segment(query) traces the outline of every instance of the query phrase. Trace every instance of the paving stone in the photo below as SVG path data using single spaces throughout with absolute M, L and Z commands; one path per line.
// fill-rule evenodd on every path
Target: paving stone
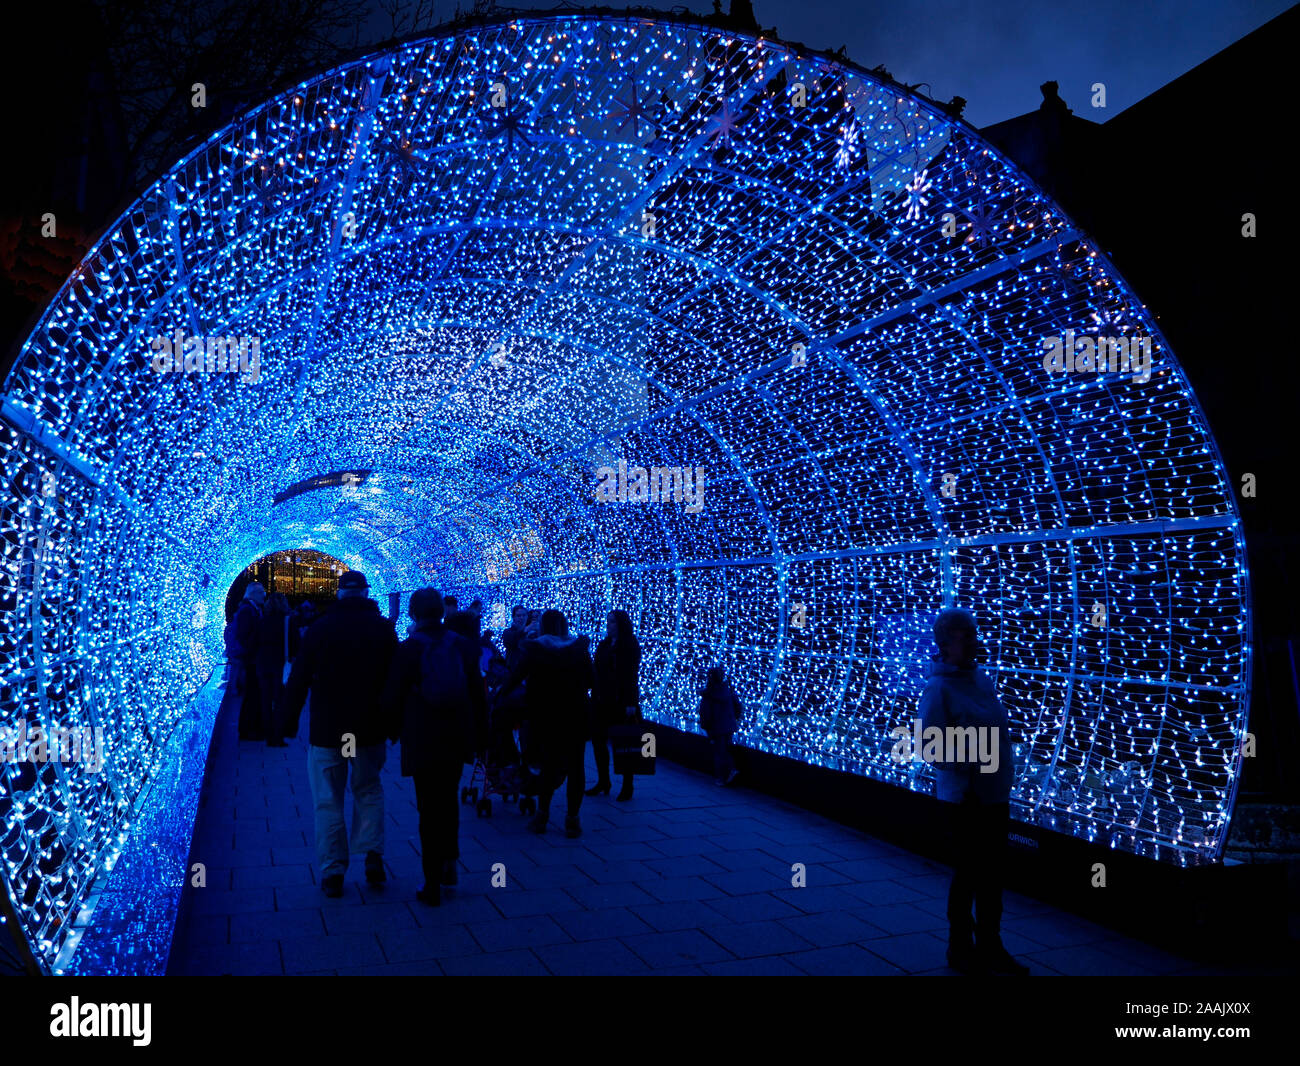
M 846 891 L 873 905 L 884 905 L 918 901 L 927 898 L 922 894 L 895 881 L 883 880 L 872 880 L 864 882 L 850 882 L 842 886 Z
M 303 864 L 281 866 L 238 867 L 234 869 L 234 889 L 238 889 L 269 887 L 273 888 L 303 886 L 316 886 L 311 867 Z
M 801 912 L 785 899 L 797 890 L 788 890 L 782 893 L 757 893 L 731 897 L 720 897 L 707 901 L 706 906 L 733 922 L 750 922 L 763 921 L 798 916 Z
M 654 898 L 638 885 L 629 882 L 609 884 L 572 887 L 564 890 L 587 909 L 598 910 L 621 906 L 638 908 L 642 905 L 656 902 Z
M 700 877 L 682 877 L 678 878 L 664 878 L 646 881 L 641 887 L 657 900 L 664 902 L 715 899 L 725 896 L 723 890 Z M 859 905 L 860 901 L 853 899 L 854 904 Z
M 795 889 L 780 897 L 804 913 L 815 913 L 827 911 L 852 911 L 862 908 L 862 899 L 845 891 L 841 885 L 829 886 L 819 886 L 812 884 L 802 889 Z
M 890 935 L 947 929 L 947 918 L 932 914 L 907 904 L 893 904 L 874 907 L 860 908 L 853 911 L 855 915 L 868 924 L 881 929 Z
M 526 950 L 515 950 L 481 954 L 440 960 L 439 964 L 446 976 L 548 976 L 549 972 L 533 952 Z
M 539 914 L 553 914 L 561 911 L 582 909 L 582 904 L 564 890 L 557 888 L 525 891 L 517 887 L 513 889 L 503 889 L 495 891 L 491 899 L 496 908 L 507 918 L 521 917 Z
M 363 907 L 333 908 L 323 912 L 325 928 L 328 934 L 371 932 L 382 935 L 417 930 L 419 925 L 409 905 L 405 903 L 368 903 Z
M 609 939 L 652 932 L 654 928 L 628 908 L 611 908 L 597 911 L 580 911 L 556 914 L 554 920 L 573 940 L 580 941 Z
M 875 938 L 860 944 L 867 950 L 906 972 L 913 973 L 939 968 L 946 965 L 947 940 L 929 933 L 913 933 L 895 936 Z
M 547 888 L 565 888 L 570 886 L 589 885 L 596 883 L 587 871 L 587 867 L 570 864 L 556 864 L 551 866 L 537 867 L 520 872 L 514 880 L 515 885 L 529 890 Z
M 443 972 L 435 960 L 423 960 L 363 967 L 340 968 L 337 972 L 337 976 L 352 977 L 401 977 L 442 976 Z
M 330 936 L 322 935 L 283 939 L 279 941 L 286 973 L 292 973 L 360 965 L 378 965 L 391 960 L 385 959 L 375 934 L 342 934 Z
M 479 946 L 466 927 L 457 925 L 438 928 L 427 928 L 385 932 L 378 935 L 385 959 L 390 963 L 401 963 L 467 955 L 476 951 Z
M 632 974 L 644 971 L 647 967 L 619 940 L 606 940 L 569 944 L 558 944 L 536 948 L 535 953 L 549 972 L 558 976 L 602 976 Z
M 705 964 L 703 970 L 708 976 L 805 976 L 804 971 L 800 970 L 780 956 L 760 956 L 762 957 L 745 958 L 727 962 Z
M 284 973 L 278 943 L 270 941 L 196 947 L 189 949 L 182 972 L 192 976 L 257 976 L 280 975 Z
M 493 952 L 571 942 L 572 938 L 548 915 L 536 915 L 527 917 L 472 923 L 466 927 L 476 942 L 484 951 Z
M 804 914 L 780 919 L 782 925 L 817 947 L 829 947 L 855 943 L 884 935 L 881 930 L 866 923 L 851 913 L 843 911 L 826 911 L 817 913 Z
M 749 958 L 758 956 L 787 954 L 806 950 L 814 945 L 786 927 L 775 921 L 752 921 L 706 927 L 703 931 L 738 958 Z
M 230 942 L 235 943 L 251 943 L 321 935 L 326 933 L 320 910 L 301 910 L 236 914 L 230 918 Z
M 268 888 L 248 889 L 237 891 L 216 889 L 210 887 L 202 889 L 186 888 L 186 898 L 194 914 L 237 914 L 261 911 L 274 911 L 276 902 L 273 889 Z
M 717 924 L 725 917 L 710 908 L 703 902 L 695 900 L 684 900 L 635 908 L 634 914 L 658 931 L 670 931 L 695 928 Z
M 731 953 L 699 929 L 684 929 L 623 938 L 623 943 L 633 950 L 646 964 L 652 968 L 723 961 L 734 957 Z
M 901 975 L 906 972 L 855 944 L 785 955 L 784 959 L 807 974 L 822 976 L 888 976 Z

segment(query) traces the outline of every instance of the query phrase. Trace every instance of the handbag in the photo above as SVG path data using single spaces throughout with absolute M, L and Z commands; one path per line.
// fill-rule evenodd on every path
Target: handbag
M 613 771 L 619 775 L 651 775 L 655 774 L 656 755 L 644 753 L 644 748 L 649 745 L 652 752 L 656 750 L 653 743 L 654 731 L 651 723 L 641 720 L 637 720 L 609 727 L 608 735 L 613 751 Z

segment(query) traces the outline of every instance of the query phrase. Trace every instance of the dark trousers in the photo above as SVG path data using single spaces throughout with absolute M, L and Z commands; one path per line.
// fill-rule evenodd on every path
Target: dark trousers
M 593 751 L 598 773 L 598 785 L 604 785 L 610 783 L 610 760 L 611 746 L 608 733 L 609 724 L 603 721 L 598 720 L 593 723 L 593 732 L 592 739 Z M 632 789 L 632 775 L 623 774 L 623 789 L 628 790 Z
M 237 660 L 232 662 L 233 669 L 232 676 L 240 702 L 238 721 L 239 736 L 241 740 L 260 740 L 264 738 L 262 719 L 262 701 L 255 666 L 249 661 Z
M 735 769 L 735 765 L 731 750 L 732 746 L 732 734 L 715 734 L 708 734 L 712 752 L 715 775 L 719 781 L 725 781 Z
M 283 738 L 286 734 L 283 709 L 284 703 L 283 664 L 277 667 L 257 668 L 257 682 L 261 705 L 260 717 L 262 733 L 266 739 Z
M 458 835 L 459 814 L 461 805 L 457 788 L 464 766 L 457 760 L 413 776 L 419 820 L 418 829 L 421 845 L 422 866 L 427 887 L 439 885 L 443 863 L 459 858 Z
M 539 815 L 544 818 L 548 816 L 553 794 L 567 778 L 567 815 L 577 817 L 583 800 L 585 784 L 585 754 L 586 742 L 583 737 L 556 742 L 548 754 L 544 766 L 544 785 L 538 797 Z
M 996 948 L 999 944 L 1006 842 L 1009 825 L 1009 803 L 987 804 L 969 798 L 963 802 L 951 804 L 952 853 L 954 872 L 949 893 L 947 911 L 952 942 L 968 943 L 973 930 L 979 946 Z M 972 921 L 972 906 L 976 915 Z

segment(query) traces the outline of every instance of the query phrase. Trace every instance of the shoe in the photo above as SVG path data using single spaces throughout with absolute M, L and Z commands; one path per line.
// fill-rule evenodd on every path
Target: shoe
M 417 900 L 429 906 L 440 906 L 441 900 L 441 893 L 439 887 L 435 884 L 431 889 L 426 885 L 416 892 L 416 896 Z
M 1016 959 L 1004 948 L 1003 944 L 999 943 L 993 946 L 976 949 L 976 955 L 981 965 L 989 974 L 1005 976 L 1029 976 L 1030 968 Z
M 545 833 L 548 819 L 546 815 L 539 813 L 528 822 L 528 829 L 532 832 L 540 835 Z
M 266 740 L 266 745 L 269 747 L 283 748 L 288 746 L 287 742 L 282 738 L 270 738 Z
M 947 950 L 947 961 L 950 968 L 962 974 L 970 975 L 982 972 L 982 967 L 973 945 L 963 946 L 959 944 L 950 944 Z
M 369 852 L 366 857 L 365 864 L 365 874 L 367 882 L 371 884 L 382 884 L 386 882 L 386 872 L 383 864 L 382 855 L 376 852 Z
M 448 886 L 454 886 L 458 884 L 458 873 L 457 860 L 445 860 L 442 865 L 440 880 L 441 885 Z
M 325 876 L 322 880 L 322 887 L 326 896 L 330 898 L 341 898 L 343 895 L 343 889 L 344 877 L 340 874 Z
M 565 820 L 565 835 L 569 838 L 576 838 L 581 836 L 581 827 L 578 815 L 568 815 Z
M 739 775 L 739 771 L 737 769 L 733 769 L 729 774 L 723 783 L 726 786 L 731 786 L 735 781 Z
M 610 793 L 612 786 L 610 782 L 607 781 L 603 782 L 599 782 L 592 788 L 585 790 L 584 796 L 594 796 L 603 794 L 607 795 Z
M 630 801 L 633 797 L 633 790 L 631 784 L 625 784 L 620 791 L 616 798 L 619 801 Z

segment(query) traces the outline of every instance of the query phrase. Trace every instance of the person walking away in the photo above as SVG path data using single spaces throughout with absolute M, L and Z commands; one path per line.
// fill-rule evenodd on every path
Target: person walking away
M 473 761 L 475 750 L 486 730 L 486 702 L 478 668 L 478 647 L 443 624 L 443 599 L 435 589 L 425 588 L 413 592 L 407 609 L 415 625 L 410 636 L 400 644 L 394 656 L 382 702 L 391 715 L 389 736 L 401 744 L 401 775 L 413 778 L 419 821 L 420 846 L 425 883 L 416 895 L 420 901 L 437 907 L 441 901 L 441 887 L 457 884 L 459 801 L 457 790 L 464 764 Z
M 255 659 L 261 705 L 262 732 L 269 747 L 285 747 L 286 719 L 284 713 L 284 668 L 288 651 L 288 635 L 290 626 L 289 605 L 283 594 L 274 594 L 268 597 L 258 631 L 258 641 Z
M 398 643 L 393 624 L 381 614 L 377 603 L 367 597 L 368 584 L 363 574 L 349 570 L 340 577 L 335 608 L 322 616 L 307 630 L 287 685 L 285 702 L 288 719 L 296 721 L 310 693 L 308 770 L 314 804 L 317 859 L 326 896 L 340 898 L 349 858 L 349 841 L 344 819 L 344 795 L 351 766 L 353 805 L 351 851 L 365 853 L 365 877 L 370 884 L 384 884 L 384 802 L 380 772 L 385 762 L 388 719 L 381 703 L 390 663 Z
M 258 582 L 250 582 L 228 628 L 228 648 L 236 679 L 236 690 L 241 700 L 238 723 L 240 741 L 264 740 L 262 703 L 257 674 L 258 639 L 267 595 L 264 587 Z
M 727 681 L 724 668 L 717 666 L 708 669 L 705 686 L 700 693 L 701 699 L 699 709 L 700 723 L 710 741 L 717 785 L 730 786 L 738 775 L 732 754 L 732 739 L 743 717 L 743 708 L 732 687 Z
M 936 796 L 948 806 L 953 840 L 953 875 L 946 912 L 950 927 L 947 957 L 951 967 L 963 973 L 1026 974 L 1030 971 L 1006 951 L 1000 936 L 1004 858 L 1009 824 L 1009 800 L 1015 773 L 1007 712 L 996 695 L 992 680 L 977 666 L 976 659 L 984 653 L 973 615 L 961 608 L 941 610 L 932 628 L 939 651 L 918 707 L 924 730 L 958 728 L 963 736 L 979 736 L 969 730 L 992 730 L 995 744 L 977 743 L 976 751 L 997 752 L 996 761 L 980 762 L 978 757 L 935 763 Z
M 542 767 L 542 788 L 538 797 L 538 813 L 528 827 L 539 835 L 546 830 L 553 793 L 567 780 L 566 837 L 581 836 L 579 814 L 584 791 L 584 761 L 587 731 L 587 695 L 594 681 L 588 638 L 582 635 L 569 636 L 566 616 L 551 608 L 542 614 L 538 638 L 524 640 L 518 665 L 498 691 L 498 699 L 507 696 L 518 684 L 525 683 L 525 714 L 528 726 L 528 757 L 536 756 Z
M 515 605 L 512 609 L 512 618 L 511 625 L 502 632 L 502 643 L 508 668 L 512 670 L 517 665 L 519 653 L 519 644 L 523 640 L 528 621 L 528 610 L 521 605 Z
M 606 635 L 596 647 L 594 666 L 593 711 L 591 729 L 593 749 L 598 775 L 597 784 L 587 791 L 587 795 L 608 794 L 611 787 L 609 730 L 611 726 L 624 724 L 640 718 L 639 699 L 639 673 L 642 654 L 627 611 L 615 609 L 608 613 Z M 633 774 L 624 774 L 618 800 L 627 801 L 633 797 Z

